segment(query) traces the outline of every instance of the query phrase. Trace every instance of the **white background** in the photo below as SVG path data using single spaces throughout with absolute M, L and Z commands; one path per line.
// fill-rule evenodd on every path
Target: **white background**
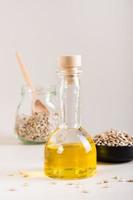
M 56 62 L 57 56 L 64 54 L 82 54 L 83 62 L 83 72 L 81 76 L 82 84 L 82 99 L 81 103 L 82 117 L 82 123 L 91 133 L 95 133 L 101 131 L 111 128 L 123 129 L 132 133 L 133 127 L 133 54 L 133 1 L 131 0 L 52 0 L 0 0 L 0 93 L 0 133 L 1 137 L 7 136 L 12 137 L 14 134 L 14 119 L 16 108 L 20 98 L 20 86 L 24 83 L 15 58 L 15 54 L 16 50 L 20 52 L 35 84 L 46 87 L 56 82 L 55 72 L 57 67 Z

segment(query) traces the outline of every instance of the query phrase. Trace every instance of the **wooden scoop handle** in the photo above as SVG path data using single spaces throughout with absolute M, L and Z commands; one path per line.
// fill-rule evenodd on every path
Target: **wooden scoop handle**
M 26 82 L 29 87 L 34 91 L 35 91 L 35 88 L 33 86 L 32 80 L 31 80 L 26 68 L 22 62 L 18 53 L 17 51 L 16 56 L 16 58 L 20 67 L 21 71 Z

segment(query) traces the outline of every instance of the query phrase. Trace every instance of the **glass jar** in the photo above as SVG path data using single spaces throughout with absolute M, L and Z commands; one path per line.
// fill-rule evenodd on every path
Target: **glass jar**
M 58 116 L 56 108 L 56 92 L 55 87 L 51 87 L 46 91 L 44 91 L 44 89 L 38 86 L 35 90 L 35 94 L 37 95 L 33 95 L 33 91 L 28 87 L 24 86 L 21 91 L 21 100 L 19 104 L 17 109 L 15 127 L 15 131 L 17 135 L 20 140 L 21 141 L 26 144 L 34 144 L 45 143 L 48 139 L 49 136 L 52 131 L 56 129 L 58 122 Z M 33 109 L 35 104 L 38 103 L 39 101 L 39 104 L 43 105 L 45 109 L 37 110 L 39 109 Z

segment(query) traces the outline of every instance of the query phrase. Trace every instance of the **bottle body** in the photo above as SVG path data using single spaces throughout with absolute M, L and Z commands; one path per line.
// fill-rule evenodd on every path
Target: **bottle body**
M 91 176 L 95 174 L 96 168 L 96 150 L 95 145 L 93 141 L 89 135 L 82 127 L 80 123 L 80 106 L 79 102 L 80 98 L 80 84 L 79 77 L 80 71 L 78 67 L 80 64 L 80 56 L 63 56 L 60 61 L 61 65 L 60 72 L 60 89 L 59 93 L 60 101 L 60 121 L 59 126 L 50 136 L 45 146 L 45 157 L 44 170 L 46 175 L 53 178 L 72 179 L 81 178 Z
M 83 178 L 91 176 L 95 174 L 96 170 L 96 150 L 94 142 L 84 129 L 80 128 L 81 129 L 69 129 L 65 130 L 61 129 L 57 129 L 52 135 L 45 147 L 45 172 L 47 176 L 54 178 L 72 179 Z

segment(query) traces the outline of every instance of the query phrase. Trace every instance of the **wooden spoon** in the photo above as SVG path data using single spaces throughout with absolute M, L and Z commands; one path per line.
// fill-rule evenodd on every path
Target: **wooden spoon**
M 45 105 L 38 99 L 36 99 L 37 96 L 35 87 L 33 85 L 32 80 L 31 80 L 29 75 L 25 66 L 22 62 L 18 53 L 17 51 L 16 56 L 16 58 L 22 73 L 23 77 L 26 82 L 27 86 L 32 90 L 33 106 L 33 113 L 38 112 L 45 112 L 49 113 L 49 111 Z

